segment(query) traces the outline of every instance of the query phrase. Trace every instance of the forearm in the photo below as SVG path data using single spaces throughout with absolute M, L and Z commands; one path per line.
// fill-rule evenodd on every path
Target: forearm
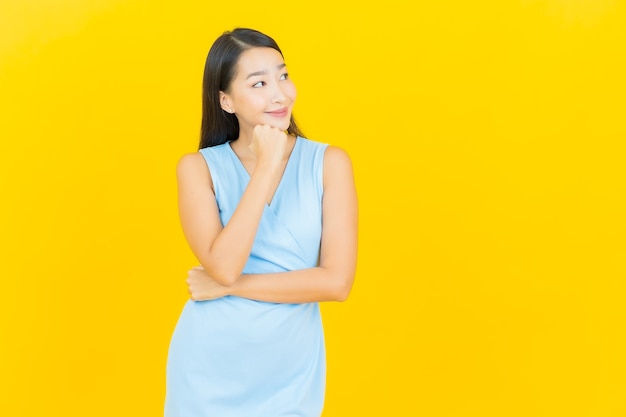
M 349 295 L 354 277 L 354 271 L 338 271 L 322 267 L 317 267 L 286 272 L 266 274 L 249 274 L 243 275 L 234 283 L 228 287 L 227 294 L 262 301 L 280 303 L 301 303 L 325 301 L 344 301 Z
M 256 233 L 267 202 L 267 192 L 273 173 L 269 172 L 254 173 L 237 207 L 228 223 L 215 239 L 209 250 L 200 262 L 215 279 L 224 284 L 229 284 L 238 279 L 249 257 Z
M 260 222 L 282 168 L 287 137 L 284 133 L 267 126 L 256 126 L 248 149 L 254 144 L 255 151 L 247 151 L 249 165 L 252 173 L 241 198 L 226 225 L 222 223 L 210 169 L 207 162 L 200 152 L 183 155 L 177 166 L 179 209 L 182 227 L 187 241 L 194 254 L 209 274 L 219 283 L 229 285 L 239 277 L 249 257 Z M 246 153 L 244 140 L 242 153 Z

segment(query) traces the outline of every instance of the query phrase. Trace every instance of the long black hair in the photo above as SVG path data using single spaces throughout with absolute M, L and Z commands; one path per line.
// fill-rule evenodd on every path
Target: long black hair
M 223 110 L 220 104 L 219 91 L 228 92 L 236 71 L 236 66 L 240 56 L 245 50 L 256 47 L 267 47 L 275 49 L 283 56 L 282 52 L 276 42 L 270 37 L 256 30 L 243 28 L 237 28 L 232 31 L 225 32 L 213 43 L 208 54 L 204 70 L 202 101 L 202 112 L 201 135 L 199 149 L 219 145 L 238 138 L 239 134 L 239 124 L 236 116 Z M 287 132 L 293 135 L 303 136 L 292 114 Z

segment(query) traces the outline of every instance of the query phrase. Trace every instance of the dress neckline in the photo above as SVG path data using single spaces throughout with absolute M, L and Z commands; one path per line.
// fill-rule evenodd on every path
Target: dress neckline
M 294 155 L 299 149 L 300 137 L 296 135 L 294 145 L 290 153 L 284 170 L 281 177 L 278 185 L 274 192 L 274 193 L 269 204 L 266 204 L 270 207 L 273 207 L 274 203 L 279 195 L 280 191 L 283 187 L 284 180 L 290 169 L 291 165 L 293 165 L 292 160 L 294 159 Z M 249 181 L 251 177 L 249 172 L 246 169 L 243 163 L 239 157 L 233 149 L 231 145 L 232 140 L 226 143 L 229 150 L 229 152 L 234 159 L 237 166 L 240 171 Z

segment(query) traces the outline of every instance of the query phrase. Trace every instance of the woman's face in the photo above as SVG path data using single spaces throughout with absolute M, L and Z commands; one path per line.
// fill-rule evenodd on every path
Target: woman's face
M 249 132 L 257 125 L 268 125 L 284 131 L 289 127 L 292 110 L 296 96 L 296 90 L 293 82 L 289 79 L 286 66 L 280 53 L 273 48 L 261 47 L 255 47 L 244 51 L 238 61 L 235 76 L 232 81 L 228 92 L 220 92 L 220 103 L 224 110 L 237 116 L 240 127 L 240 132 Z

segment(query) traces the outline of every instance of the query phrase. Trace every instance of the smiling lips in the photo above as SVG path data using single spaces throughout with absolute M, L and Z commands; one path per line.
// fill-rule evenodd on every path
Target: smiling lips
M 284 108 L 270 112 L 266 112 L 270 115 L 276 117 L 285 117 L 288 113 L 288 107 L 284 107 Z

